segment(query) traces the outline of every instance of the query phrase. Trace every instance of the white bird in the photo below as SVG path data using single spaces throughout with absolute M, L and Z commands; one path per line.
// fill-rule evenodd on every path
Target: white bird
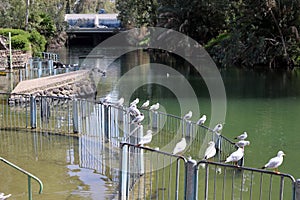
M 0 200 L 4 200 L 10 197 L 11 195 L 12 194 L 5 195 L 4 193 L 0 193 Z
M 122 96 L 116 103 L 115 105 L 118 107 L 119 107 L 123 106 L 124 102 L 124 98 Z
M 131 124 L 140 124 L 144 119 L 144 115 L 142 112 L 141 114 L 135 117 L 131 122 Z
M 182 138 L 180 142 L 177 143 L 172 153 L 173 154 L 175 155 L 180 153 L 184 151 L 187 145 L 186 140 L 185 138 Z
M 222 130 L 223 126 L 222 124 L 218 124 L 214 127 L 213 132 L 217 132 L 218 133 Z
M 236 165 L 238 161 L 243 158 L 244 154 L 244 150 L 243 148 L 239 148 L 228 157 L 226 159 L 225 163 L 232 162 L 236 163 Z
M 109 103 L 111 101 L 111 97 L 112 96 L 108 95 L 107 96 L 103 98 L 102 103 Z
M 151 106 L 150 106 L 149 110 L 151 111 L 155 111 L 159 109 L 159 103 L 157 103 L 155 104 Z
M 142 104 L 141 108 L 147 108 L 148 107 L 150 102 L 149 101 L 148 99 L 147 101 Z
M 283 151 L 279 151 L 277 154 L 277 156 L 270 159 L 268 163 L 263 166 L 262 169 L 268 168 L 273 169 L 275 169 L 273 170 L 277 173 L 279 173 L 278 168 L 282 163 L 283 161 L 283 156 L 285 155 Z
M 204 159 L 208 160 L 210 158 L 214 157 L 216 154 L 215 142 L 211 141 L 207 144 L 209 145 L 206 150 L 204 155 Z
M 247 136 L 247 132 L 243 132 L 242 134 L 234 138 L 235 139 L 241 140 L 245 140 L 246 139 L 248 135 Z
M 137 108 L 135 104 L 134 104 L 128 108 L 128 112 L 127 113 L 131 114 L 129 115 L 137 116 L 141 114 L 139 110 Z
M 186 120 L 187 120 L 191 119 L 192 115 L 192 111 L 189 111 L 188 113 L 184 115 L 183 119 Z
M 193 163 L 194 167 L 197 163 L 197 161 L 191 158 L 193 157 L 189 156 L 188 159 L 189 162 Z
M 139 103 L 139 98 L 137 98 L 129 104 L 131 105 L 129 106 L 135 105 Z
M 138 146 L 150 143 L 152 139 L 152 130 L 148 130 L 146 134 L 147 135 L 144 135 L 141 139 L 138 144 Z
M 202 115 L 202 117 L 198 120 L 196 124 L 199 125 L 200 125 L 204 124 L 207 118 L 206 115 Z
M 243 148 L 248 145 L 250 145 L 250 141 L 242 140 L 239 141 L 234 144 L 238 147 Z

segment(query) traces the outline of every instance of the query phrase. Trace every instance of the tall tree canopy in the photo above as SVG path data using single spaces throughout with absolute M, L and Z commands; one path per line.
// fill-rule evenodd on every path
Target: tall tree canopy
M 174 29 L 188 35 L 196 40 L 201 44 L 205 46 L 214 59 L 222 66 L 229 66 L 234 65 L 252 67 L 259 65 L 270 67 L 292 68 L 294 64 L 300 65 L 300 58 L 299 37 L 298 32 L 300 25 L 300 0 L 222 0 L 147 0 L 142 1 L 132 0 L 117 0 L 116 5 L 120 12 L 120 18 L 125 26 L 132 26 L 136 27 L 147 26 L 156 26 Z

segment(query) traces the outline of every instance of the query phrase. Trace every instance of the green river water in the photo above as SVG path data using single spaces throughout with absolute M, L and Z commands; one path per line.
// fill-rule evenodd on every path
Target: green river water
M 279 171 L 290 174 L 296 178 L 300 178 L 298 153 L 300 152 L 300 100 L 300 70 L 296 69 L 292 72 L 271 72 L 253 71 L 242 69 L 220 69 L 225 86 L 227 99 L 227 106 L 225 124 L 222 133 L 225 137 L 232 139 L 244 131 L 248 131 L 248 140 L 252 143 L 245 149 L 245 166 L 257 168 L 261 167 L 280 150 L 284 151 L 286 155 Z M 0 155 L 22 167 L 40 178 L 44 183 L 44 195 L 37 195 L 38 185 L 34 183 L 33 188 L 34 199 L 110 199 L 115 190 L 113 181 L 109 175 L 81 167 L 78 153 L 79 145 L 78 138 L 74 137 L 16 131 L 0 131 Z M 26 177 L 0 163 L 1 167 L 0 192 L 13 194 L 12 199 L 25 199 L 27 192 Z M 139 97 L 141 101 L 149 98 L 153 102 L 160 102 L 167 111 L 174 114 L 178 114 L 178 103 L 173 94 L 163 87 L 154 85 L 140 87 L 131 98 Z M 209 118 L 211 110 L 211 102 L 205 85 L 200 75 L 186 75 L 198 98 L 201 114 L 206 114 Z M 126 68 L 118 63 L 108 70 L 107 77 L 103 81 L 98 93 L 99 97 L 106 95 L 112 88 Z M 193 110 L 195 105 L 191 105 L 187 98 L 187 107 Z M 196 121 L 200 116 L 193 116 L 192 120 Z M 115 87 L 115 93 L 123 94 Z M 147 74 L 140 75 L 145 77 Z

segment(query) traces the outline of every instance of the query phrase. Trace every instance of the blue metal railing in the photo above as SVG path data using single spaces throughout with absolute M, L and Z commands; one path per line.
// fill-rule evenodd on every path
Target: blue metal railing
M 31 179 L 33 179 L 37 181 L 40 187 L 39 190 L 39 192 L 37 193 L 41 194 L 43 190 L 43 184 L 41 180 L 35 176 L 21 168 L 7 160 L 1 157 L 0 156 L 0 160 L 10 166 L 26 175 L 27 175 L 28 179 L 28 199 L 31 200 L 32 200 L 32 194 Z

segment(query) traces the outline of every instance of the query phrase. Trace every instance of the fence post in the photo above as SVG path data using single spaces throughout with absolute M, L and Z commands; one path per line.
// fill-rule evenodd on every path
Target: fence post
M 189 160 L 188 160 L 185 165 L 185 200 L 196 200 L 197 188 L 197 173 L 196 175 L 197 169 L 196 171 L 197 166 L 195 163 Z
M 39 60 L 38 63 L 38 78 L 42 77 L 42 61 Z
M 47 100 L 47 98 L 42 96 L 40 101 L 41 103 L 41 121 L 44 122 L 48 123 L 50 118 L 50 106 Z
M 49 74 L 52 75 L 53 64 L 53 60 L 49 59 L 48 62 L 48 64 Z
M 143 175 L 144 173 L 144 150 L 142 149 L 140 149 L 139 162 L 138 161 L 139 165 L 139 175 Z M 139 140 L 137 141 L 140 141 L 143 136 L 143 125 L 140 125 L 138 131 L 138 136 Z
M 158 128 L 158 114 L 155 110 L 152 115 L 152 129 L 157 130 Z
M 119 190 L 119 200 L 125 200 L 127 199 L 128 191 L 128 168 L 127 170 L 128 162 L 128 146 L 125 145 L 121 143 L 121 147 L 120 152 L 121 156 L 120 163 L 120 169 Z
M 105 141 L 109 141 L 110 140 L 109 127 L 109 107 L 108 105 L 104 105 L 104 132 L 106 139 Z
M 78 112 L 77 99 L 74 99 L 73 102 L 73 133 L 77 133 L 79 132 L 78 127 L 79 123 L 78 122 Z
M 295 183 L 295 196 L 296 194 L 295 200 L 300 200 L 300 179 L 297 179 Z
M 30 116 L 31 128 L 34 129 L 36 128 L 36 119 L 37 121 L 36 116 L 36 101 L 34 96 L 31 96 L 30 99 Z
M 186 127 L 186 136 L 191 137 L 191 121 L 185 121 Z

